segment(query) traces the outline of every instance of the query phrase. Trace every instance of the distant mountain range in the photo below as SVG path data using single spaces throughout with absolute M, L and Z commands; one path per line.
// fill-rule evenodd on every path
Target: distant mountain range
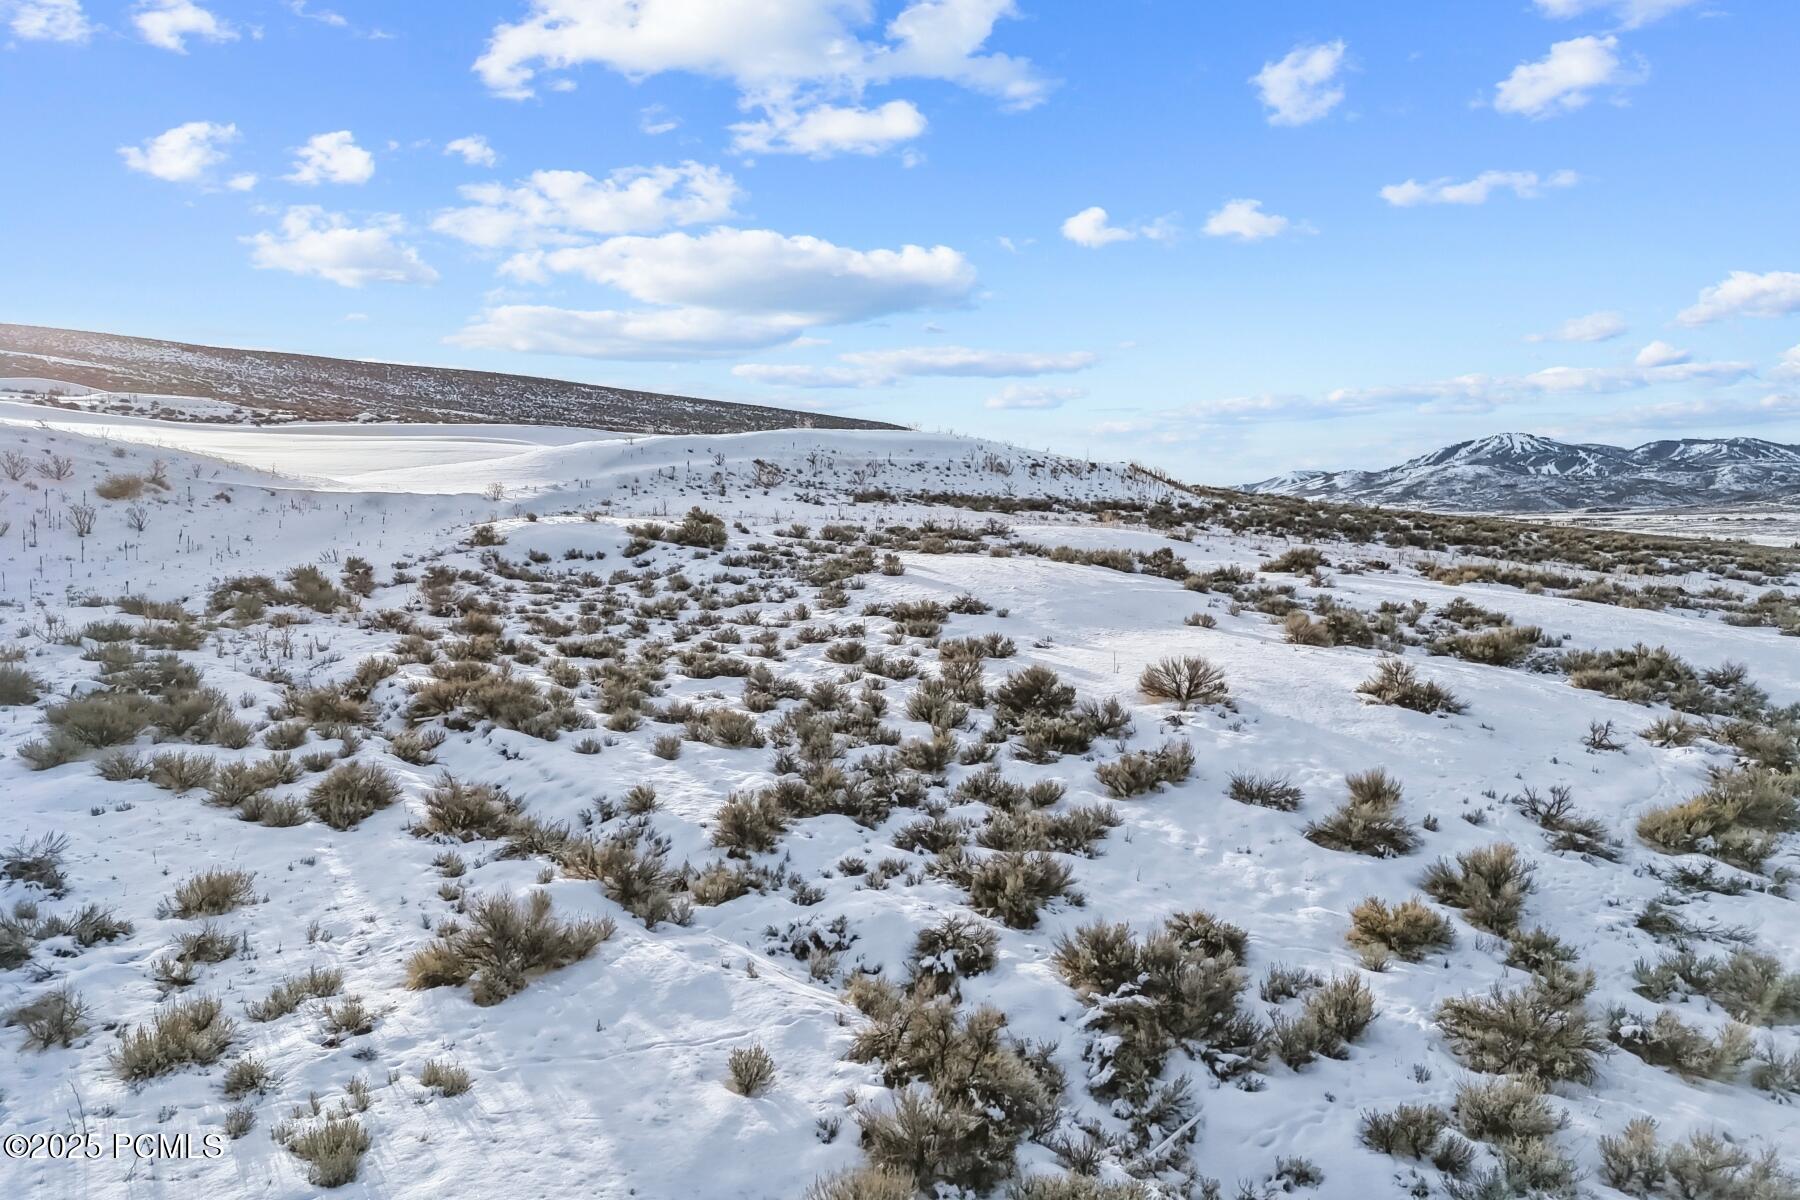
M 1384 506 L 1446 511 L 1542 512 L 1600 508 L 1693 506 L 1800 500 L 1800 447 L 1751 438 L 1661 440 L 1630 448 L 1588 443 L 1571 444 L 1533 435 L 1510 433 L 1461 442 L 1382 470 L 1300 471 L 1242 486 L 1245 491 Z
M 0 378 L 54 380 L 103 391 L 202 398 L 314 420 L 476 421 L 579 426 L 624 432 L 698 434 L 791 428 L 898 428 L 887 423 L 520 375 L 351 360 L 272 351 L 233 349 L 48 327 L 0 323 Z

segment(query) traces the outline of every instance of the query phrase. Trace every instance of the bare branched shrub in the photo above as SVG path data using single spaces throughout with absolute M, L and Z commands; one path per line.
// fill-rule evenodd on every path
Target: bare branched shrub
M 767 790 L 757 793 L 741 793 L 732 795 L 716 812 L 712 843 L 734 857 L 773 851 L 790 822 L 784 805 L 775 794 Z
M 1239 802 L 1289 812 L 1298 810 L 1304 798 L 1304 792 L 1284 776 L 1247 773 L 1233 773 L 1229 779 L 1227 793 L 1230 798 Z
M 25 1048 L 32 1050 L 70 1047 L 88 1031 L 91 1012 L 83 998 L 67 984 L 45 992 L 24 1003 L 7 1010 L 0 1019 L 0 1025 L 23 1028 L 25 1034 Z
M 879 1167 L 863 1167 L 842 1172 L 815 1180 L 807 1189 L 803 1200 L 916 1200 L 917 1188 L 913 1175 L 899 1170 Z
M 426 814 L 410 828 L 416 836 L 448 838 L 465 842 L 480 838 L 501 838 L 511 831 L 522 806 L 502 788 L 486 784 L 466 784 L 445 773 L 421 798 Z
M 1229 689 L 1222 671 L 1202 656 L 1166 657 L 1159 662 L 1145 667 L 1139 678 L 1139 688 L 1143 695 L 1153 700 L 1173 701 L 1184 711 L 1192 706 L 1223 703 L 1229 697 Z
M 915 983 L 926 982 L 932 991 L 948 991 L 957 979 L 985 973 L 995 965 L 998 933 L 981 922 L 958 914 L 951 914 L 917 934 L 908 964 L 911 977 Z

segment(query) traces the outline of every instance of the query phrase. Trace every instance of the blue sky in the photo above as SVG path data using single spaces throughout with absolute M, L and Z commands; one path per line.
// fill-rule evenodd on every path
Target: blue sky
M 0 0 L 1 318 L 202 342 L 511 371 L 837 411 L 1102 456 L 1157 461 L 1199 481 L 1240 482 L 1299 467 L 1379 466 L 1459 438 L 1509 429 L 1612 442 L 1738 433 L 1800 441 L 1800 237 L 1796 233 L 1799 6 L 1770 0 L 1391 0 L 1378 4 L 1257 0 L 466 0 L 440 5 L 273 0 Z

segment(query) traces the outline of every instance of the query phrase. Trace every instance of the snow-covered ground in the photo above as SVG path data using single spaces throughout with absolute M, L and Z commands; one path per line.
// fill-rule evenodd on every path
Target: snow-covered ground
M 0 978 L 0 1013 L 65 984 L 92 1010 L 73 1046 L 27 1049 L 20 1029 L 0 1027 L 0 1134 L 216 1133 L 241 1103 L 257 1123 L 215 1158 L 0 1161 L 0 1196 L 314 1196 L 305 1165 L 269 1132 L 348 1105 L 371 1139 L 350 1196 L 799 1197 L 814 1178 L 861 1164 L 855 1106 L 889 1104 L 880 1065 L 845 1058 L 863 1018 L 842 996 L 857 968 L 902 982 L 914 935 L 971 898 L 894 839 L 918 810 L 862 824 L 840 814 L 793 818 L 777 848 L 748 860 L 791 881 L 647 927 L 597 885 L 487 839 L 453 845 L 409 833 L 439 775 L 506 788 L 538 820 L 604 834 L 630 788 L 648 784 L 671 866 L 713 864 L 719 808 L 730 793 L 775 782 L 777 750 L 684 742 L 673 759 L 653 747 L 681 723 L 608 730 L 594 660 L 574 658 L 574 708 L 595 727 L 546 740 L 480 720 L 454 722 L 431 764 L 406 763 L 389 751 L 428 667 L 412 661 L 373 687 L 371 727 L 352 740 L 316 727 L 302 748 L 393 771 L 401 801 L 342 831 L 315 820 L 275 829 L 145 780 L 102 781 L 93 754 L 37 771 L 16 752 L 45 733 L 44 705 L 98 687 L 89 622 L 125 621 L 129 638 L 158 623 L 120 612 L 121 596 L 176 602 L 206 626 L 196 648 L 176 652 L 258 737 L 246 747 L 135 744 L 141 754 L 196 749 L 221 764 L 267 759 L 262 740 L 289 688 L 343 684 L 366 658 L 396 653 L 404 627 L 477 636 L 428 610 L 419 579 L 428 567 L 463 572 L 453 587 L 497 610 L 519 675 L 541 681 L 558 656 L 546 620 L 681 651 L 730 628 L 729 656 L 769 629 L 781 656 L 766 665 L 803 685 L 860 679 L 826 648 L 858 636 L 935 674 L 933 639 L 901 634 L 882 606 L 977 596 L 986 610 L 949 615 L 942 637 L 998 634 L 1018 652 L 983 664 L 989 688 L 1033 663 L 1050 667 L 1084 699 L 1124 705 L 1135 732 L 1038 764 L 1003 741 L 995 759 L 1010 779 L 1064 784 L 1059 809 L 1107 801 L 1120 819 L 1089 856 L 1060 855 L 1085 901 L 1053 900 L 1032 929 L 975 917 L 999 936 L 995 967 L 961 981 L 961 1006 L 996 1005 L 1014 1035 L 1049 1044 L 1068 1080 L 1059 1135 L 1122 1129 L 1123 1112 L 1088 1091 L 1086 1008 L 1051 962 L 1058 939 L 1095 920 L 1151 931 L 1176 912 L 1203 909 L 1248 931 L 1246 1013 L 1263 1020 L 1301 1007 L 1256 995 L 1271 966 L 1361 976 L 1380 1014 L 1343 1056 L 1221 1079 L 1194 1045 L 1170 1055 L 1164 1079 L 1190 1078 L 1198 1112 L 1189 1170 L 1260 1197 L 1280 1159 L 1304 1157 L 1324 1172 L 1317 1196 L 1445 1195 L 1453 1185 L 1428 1163 L 1376 1154 L 1358 1136 L 1363 1112 L 1450 1101 L 1473 1075 L 1435 1023 L 1441 1001 L 1529 979 L 1454 909 L 1455 946 L 1370 971 L 1346 940 L 1351 910 L 1367 897 L 1407 899 L 1432 860 L 1510 841 L 1536 869 L 1522 922 L 1559 937 L 1598 978 L 1588 1009 L 1658 1010 L 1633 989 L 1633 965 L 1671 948 L 1637 925 L 1671 862 L 1632 834 L 1642 813 L 1692 796 L 1733 754 L 1712 739 L 1660 749 L 1635 735 L 1666 711 L 1571 687 L 1566 675 L 1410 653 L 1405 660 L 1468 704 L 1461 716 L 1366 704 L 1356 691 L 1382 658 L 1373 648 L 1292 644 L 1264 613 L 1168 578 L 1024 553 L 939 554 L 915 539 L 892 570 L 856 573 L 843 608 L 810 570 L 833 546 L 792 536 L 791 525 L 983 527 L 990 514 L 919 496 L 1069 499 L 1071 511 L 1008 515 L 986 543 L 1171 553 L 1196 574 L 1229 564 L 1251 572 L 1286 545 L 1185 524 L 1181 539 L 1096 510 L 1181 497 L 1127 469 L 919 432 L 809 431 L 662 438 L 535 426 L 190 425 L 0 402 L 0 448 L 29 460 L 17 480 L 0 475 L 0 645 L 43 685 L 42 700 L 0 709 L 0 841 L 65 836 L 66 895 L 0 881 L 0 912 L 34 902 L 41 916 L 98 904 L 133 926 L 110 942 L 49 936 Z M 1394 568 L 1260 577 L 1364 610 L 1469 599 L 1578 650 L 1664 644 L 1704 671 L 1741 661 L 1775 704 L 1800 702 L 1800 641 L 1696 612 L 1615 607 L 1496 586 L 1433 584 L 1391 548 L 1328 546 L 1332 563 L 1382 558 Z M 1595 1141 L 1648 1114 L 1668 1141 L 1711 1130 L 1800 1168 L 1795 1111 L 1741 1078 L 1694 1080 L 1615 1051 L 1590 1083 L 1554 1084 L 1555 1143 L 1606 1196 Z M 581 961 L 543 974 L 499 1005 L 476 1007 L 466 986 L 408 990 L 405 964 L 466 896 L 548 894 L 559 917 L 612 918 L 618 931 Z M 109 1059 L 124 1033 L 177 999 L 215 995 L 238 1025 L 220 1063 L 126 1083 Z M 215 919 L 245 946 L 176 991 L 158 985 L 154 964 L 200 921 L 159 914 L 159 903 L 198 871 L 249 871 L 256 899 Z M 1399 781 L 1422 847 L 1398 859 L 1334 851 L 1301 836 L 1343 799 L 1345 775 L 1380 767 Z M 317 565 L 334 581 L 353 555 L 373 564 L 373 588 L 347 608 L 207 615 L 208 594 L 225 579 Z M 1756 888 L 1676 897 L 1690 925 L 1747 930 L 1759 948 L 1800 971 L 1800 925 L 1787 898 Z M 1561 786 L 1618 841 L 1618 862 L 1560 852 L 1506 798 Z M 1225 673 L 1231 702 L 1184 712 L 1139 693 L 1139 672 L 1167 656 L 1203 655 Z M 1109 799 L 1095 765 L 1175 738 L 1197 759 L 1187 780 L 1132 798 Z M 342 971 L 341 995 L 263 1022 L 245 1011 L 281 981 L 317 965 Z M 634 521 L 675 520 L 696 504 L 726 521 L 725 555 L 633 538 Z M 740 679 L 686 675 L 671 661 L 660 703 L 739 707 Z M 1231 801 L 1225 789 L 1237 773 L 1283 774 L 1305 792 L 1295 813 Z M 774 1085 L 753 1099 L 727 1087 L 727 1055 L 755 1043 L 774 1057 Z M 907 740 L 932 734 L 906 710 L 918 678 L 884 681 L 885 722 Z M 979 766 L 951 764 L 927 803 L 978 822 L 986 806 L 953 793 Z M 246 1054 L 272 1068 L 267 1092 L 225 1099 L 220 1073 Z M 418 1081 L 431 1059 L 453 1059 L 474 1077 L 466 1094 L 441 1097 Z M 324 1009 L 353 994 L 374 1014 L 367 1034 L 332 1035 Z M 1019 1147 L 1021 1173 L 1061 1172 L 1049 1130 Z M 1755 1034 L 1776 1055 L 1800 1051 L 1792 1012 Z M 1696 996 L 1671 1005 L 1688 1023 L 1721 1030 L 1725 1013 Z M 837 958 L 806 961 L 789 950 L 797 926 L 835 944 Z M 98 499 L 107 475 L 154 479 L 133 498 Z M 1591 750 L 1582 736 L 1608 721 L 1623 749 Z M 1760 879 L 1800 865 L 1790 835 Z M 978 710 L 956 737 L 976 747 L 991 714 Z M 786 700 L 757 718 L 766 732 L 803 702 Z M 454 879 L 433 864 L 450 849 L 468 864 Z M 1118 1180 L 1133 1163 L 1102 1153 L 1101 1173 Z M 836 623 L 840 637 L 801 639 L 804 626 Z M 317 773 L 273 792 L 304 799 Z M 345 1098 L 353 1078 L 368 1084 L 366 1108 Z M 1149 1181 L 1182 1195 L 1176 1172 Z

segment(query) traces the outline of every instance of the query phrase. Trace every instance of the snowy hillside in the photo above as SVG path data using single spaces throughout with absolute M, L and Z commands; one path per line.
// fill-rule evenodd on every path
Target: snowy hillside
M 147 396 L 211 402 L 246 419 L 338 419 L 505 421 L 529 423 L 581 423 L 637 432 L 723 432 L 794 427 L 885 428 L 884 423 L 535 377 L 198 345 L 104 333 L 0 323 L 0 377 L 21 378 L 21 390 L 44 391 L 46 382 L 65 395 L 100 394 L 90 399 L 114 411 L 130 411 Z M 178 416 L 187 404 L 157 405 L 163 415 Z
M 1653 1196 L 1792 1198 L 1800 1069 L 1800 926 L 1787 893 L 1800 829 L 1800 557 L 1768 548 L 1460 518 L 1391 517 L 1187 488 L 1139 470 L 894 429 L 647 436 L 531 425 L 186 424 L 0 403 L 0 1131 L 28 1139 L 0 1162 L 0 1194 L 55 1197 L 198 1196 L 892 1197 Z M 116 1134 L 194 1134 L 189 1155 L 114 1153 Z
M 1594 507 L 1658 507 L 1746 503 L 1793 499 L 1800 491 L 1800 448 L 1752 438 L 1663 440 L 1630 449 L 1597 444 L 1570 445 L 1539 436 L 1512 433 L 1458 443 L 1380 471 L 1301 471 L 1247 485 L 1246 490 L 1261 493 L 1443 511 L 1545 512 Z

